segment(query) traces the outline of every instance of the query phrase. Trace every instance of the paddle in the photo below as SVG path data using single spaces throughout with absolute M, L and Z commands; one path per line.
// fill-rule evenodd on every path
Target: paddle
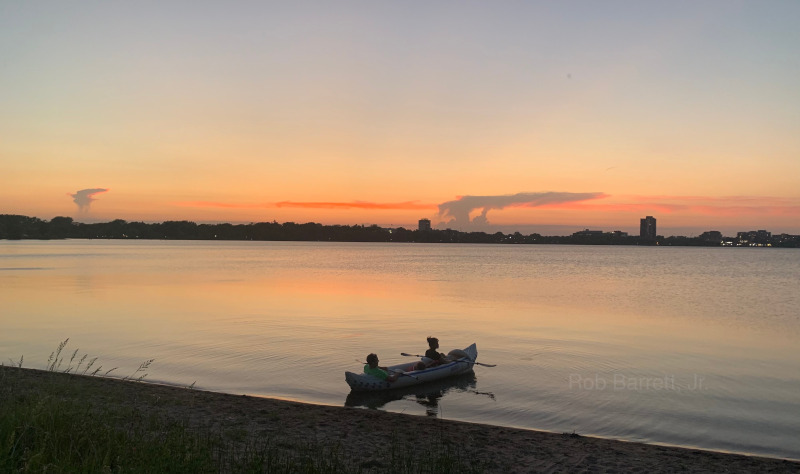
M 456 361 L 453 362 L 465 362 L 474 364 L 487 367 L 496 367 L 496 364 L 487 364 L 475 361 L 454 360 Z M 402 356 L 420 357 L 420 358 L 425 356 L 406 353 L 401 353 Z
M 403 370 L 391 369 L 387 368 L 387 371 L 400 374 L 400 375 L 410 377 L 418 381 L 418 377 L 408 374 L 402 371 Z M 357 359 L 354 360 L 357 362 L 362 364 L 369 365 L 368 364 L 364 362 Z

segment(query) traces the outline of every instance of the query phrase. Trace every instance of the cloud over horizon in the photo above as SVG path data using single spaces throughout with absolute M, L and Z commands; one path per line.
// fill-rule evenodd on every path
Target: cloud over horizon
M 75 194 L 68 194 L 73 198 L 73 202 L 78 205 L 79 212 L 83 213 L 88 212 L 91 204 L 95 200 L 93 197 L 94 195 L 102 193 L 109 191 L 109 189 L 103 188 L 92 188 L 90 189 L 85 189 L 77 191 Z
M 484 225 L 489 223 L 487 216 L 490 210 L 500 210 L 510 207 L 536 207 L 597 199 L 608 197 L 603 193 L 538 192 L 540 193 L 520 193 L 509 195 L 483 196 L 462 196 L 455 200 L 445 202 L 439 205 L 439 217 L 449 224 L 464 226 L 471 225 Z M 471 219 L 470 215 L 477 210 L 480 214 Z
M 421 203 L 417 201 L 411 201 L 391 203 L 387 203 L 364 201 L 338 202 L 328 201 L 309 202 L 283 201 L 272 203 L 234 203 L 211 201 L 185 201 L 174 204 L 183 207 L 217 208 L 240 209 L 296 208 L 309 209 L 351 209 L 374 210 L 420 210 L 435 209 L 437 205 L 431 204 Z
M 420 203 L 416 201 L 410 201 L 395 203 L 381 203 L 361 201 L 345 202 L 301 202 L 284 201 L 276 203 L 276 207 L 312 208 L 317 209 L 372 209 L 395 210 L 413 210 L 430 209 L 435 207 L 435 205 Z

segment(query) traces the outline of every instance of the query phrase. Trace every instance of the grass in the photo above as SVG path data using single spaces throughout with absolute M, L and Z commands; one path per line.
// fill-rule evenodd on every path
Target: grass
M 15 394 L 4 385 L 0 407 L 0 472 L 108 472 L 112 473 L 141 472 L 211 473 L 216 472 L 348 472 L 347 466 L 335 456 L 330 456 L 323 447 L 311 447 L 316 456 L 295 456 L 279 449 L 270 440 L 234 439 L 224 432 L 207 429 L 189 429 L 186 425 L 134 408 L 107 407 L 99 409 L 91 404 L 74 399 L 43 393 L 39 395 Z M 62 388 L 55 384 L 52 389 Z
M 48 359 L 46 370 L 52 372 L 59 372 L 95 376 L 100 375 L 103 366 L 99 365 L 91 372 L 89 372 L 97 361 L 97 357 L 91 358 L 84 367 L 83 365 L 89 354 L 84 354 L 78 361 L 76 366 L 72 366 L 79 352 L 79 348 L 74 350 L 68 361 L 65 369 L 61 369 L 64 359 L 62 353 L 69 341 L 69 337 L 58 344 L 57 350 L 52 351 Z M 141 363 L 139 367 L 130 375 L 123 378 L 123 380 L 142 382 L 148 375 L 146 372 L 155 359 L 150 359 Z M 25 356 L 21 356 L 18 362 L 10 358 L 11 366 L 21 368 Z M 117 366 L 105 371 L 101 376 L 109 376 L 111 372 L 117 370 Z M 82 365 L 84 372 L 80 372 Z M 194 383 L 190 386 L 194 387 Z
M 99 374 L 102 369 L 101 365 L 97 366 L 94 371 L 89 372 L 96 362 L 98 357 L 95 357 L 88 362 L 84 368 L 83 372 L 79 372 L 81 367 L 89 355 L 85 353 L 78 361 L 77 367 L 73 367 L 73 363 L 80 349 L 75 349 L 68 362 L 68 367 L 62 371 L 65 373 L 79 373 L 85 375 L 95 376 Z M 63 358 L 62 353 L 69 341 L 69 337 L 57 345 L 57 349 L 52 352 L 49 357 L 47 363 L 47 371 L 54 372 L 61 371 L 61 367 L 63 362 Z M 133 375 L 137 375 L 144 367 L 145 371 L 154 360 L 151 359 L 140 365 L 140 369 L 136 371 Z M 112 372 L 117 369 L 117 366 L 106 371 L 102 376 L 107 376 Z M 22 363 L 23 357 L 21 356 L 19 363 L 17 367 L 22 367 Z M 139 381 L 143 380 L 146 375 L 140 376 Z
M 99 366 L 92 371 L 96 358 L 85 364 L 87 356 L 78 357 L 78 350 L 63 356 L 68 340 L 61 342 L 48 361 L 47 371 L 64 373 L 38 377 L 25 377 L 22 358 L 11 367 L 0 367 L 0 472 L 39 473 L 97 472 L 102 473 L 218 473 L 372 473 L 422 473 L 481 472 L 480 467 L 471 462 L 457 445 L 447 444 L 443 435 L 440 443 L 419 448 L 410 443 L 393 439 L 384 457 L 370 461 L 344 457 L 339 441 L 302 443 L 283 438 L 278 434 L 262 437 L 240 428 L 215 428 L 190 425 L 185 421 L 168 416 L 168 411 L 160 411 L 157 403 L 145 403 L 140 394 L 131 397 L 127 382 L 143 380 L 152 360 L 142 363 L 134 373 L 124 379 L 127 383 L 87 384 L 73 374 L 97 375 L 102 373 Z M 90 377 L 101 382 L 102 377 Z

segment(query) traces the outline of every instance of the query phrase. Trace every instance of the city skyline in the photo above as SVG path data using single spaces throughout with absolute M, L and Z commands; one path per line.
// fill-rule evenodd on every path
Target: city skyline
M 609 228 L 597 229 L 583 228 L 579 230 L 570 227 L 568 231 L 559 233 L 535 231 L 531 232 L 523 232 L 517 229 L 503 231 L 498 225 L 494 229 L 474 230 L 465 232 L 449 227 L 432 228 L 430 219 L 422 218 L 415 225 L 401 226 L 380 226 L 376 224 L 323 224 L 315 222 L 273 221 L 247 222 L 196 222 L 188 220 L 147 221 L 127 221 L 123 219 L 105 220 L 77 220 L 67 216 L 57 216 L 50 220 L 37 217 L 11 214 L 0 214 L 0 239 L 41 238 L 65 238 L 65 226 L 77 225 L 82 227 L 97 225 L 104 229 L 117 229 L 121 226 L 133 225 L 136 230 L 150 225 L 176 225 L 180 227 L 187 225 L 193 227 L 236 226 L 240 228 L 247 228 L 269 226 L 288 226 L 292 228 L 310 228 L 317 229 L 321 226 L 335 228 L 375 228 L 387 231 L 400 230 L 405 232 L 422 231 L 455 231 L 465 233 L 475 232 L 488 235 L 499 233 L 509 237 L 521 235 L 527 237 L 541 236 L 546 237 L 606 236 L 627 239 L 631 237 L 639 238 L 638 242 L 652 242 L 666 238 L 715 240 L 738 241 L 768 241 L 772 239 L 798 241 L 800 235 L 765 229 L 759 229 L 728 231 L 710 230 L 686 234 L 660 232 L 656 230 L 656 218 L 652 216 L 641 217 L 638 233 Z M 52 236 L 47 228 L 56 229 L 61 236 Z M 134 235 L 128 235 L 124 238 L 139 238 Z M 28 230 L 33 230 L 33 235 L 26 235 Z M 109 238 L 97 234 L 95 238 Z
M 444 1 L 431 6 L 347 1 L 335 6 L 320 2 L 277 4 L 243 1 L 230 5 L 199 5 L 193 2 L 59 5 L 6 4 L 0 16 L 0 49 L 5 59 L 0 76 L 0 177 L 0 213 L 51 218 L 64 215 L 83 221 L 296 222 L 414 227 L 420 218 L 429 218 L 434 228 L 564 236 L 585 228 L 636 232 L 641 216 L 658 216 L 661 235 L 697 235 L 714 229 L 728 235 L 759 229 L 800 235 L 800 109 L 797 17 L 800 5 L 786 0 L 764 4 L 715 0 L 694 5 L 625 2 L 561 4 L 539 2 L 503 5 Z

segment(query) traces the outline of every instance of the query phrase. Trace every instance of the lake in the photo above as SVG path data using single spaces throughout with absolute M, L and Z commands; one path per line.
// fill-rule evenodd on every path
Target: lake
M 23 367 L 44 368 L 59 343 L 67 338 L 62 371 L 77 348 L 73 368 L 84 354 L 115 376 L 137 376 L 140 363 L 153 358 L 146 380 L 201 389 L 334 405 L 347 405 L 474 422 L 664 444 L 800 459 L 800 251 L 791 249 L 435 244 L 71 240 L 63 241 L 0 241 L 0 357 L 7 366 L 23 358 Z M 351 396 L 343 371 L 360 371 L 367 354 L 375 351 L 386 366 L 410 360 L 399 353 L 423 354 L 429 334 L 440 338 L 442 352 L 477 343 L 480 361 L 497 367 L 476 367 L 474 374 L 420 389 L 377 397 Z

